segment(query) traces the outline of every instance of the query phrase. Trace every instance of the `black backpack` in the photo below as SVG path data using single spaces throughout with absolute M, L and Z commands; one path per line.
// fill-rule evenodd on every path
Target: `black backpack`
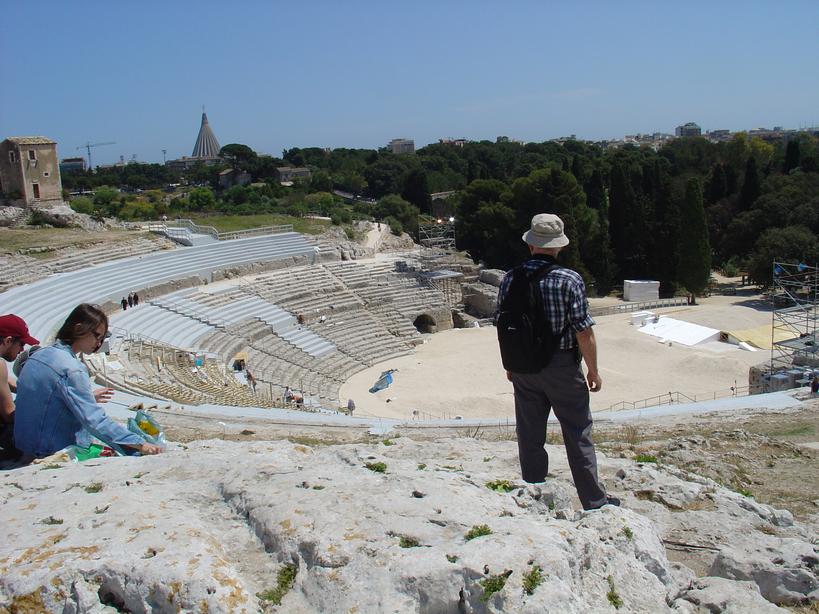
M 522 265 L 513 269 L 511 282 L 507 293 L 501 304 L 496 324 L 499 345 L 504 368 L 513 373 L 537 373 L 547 366 L 559 344 L 563 331 L 555 336 L 545 313 L 539 282 L 554 269 L 561 268 L 556 264 L 550 263 L 529 274 Z

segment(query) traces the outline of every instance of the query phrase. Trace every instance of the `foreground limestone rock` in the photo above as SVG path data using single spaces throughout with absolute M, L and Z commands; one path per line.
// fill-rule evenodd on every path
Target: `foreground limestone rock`
M 671 468 L 644 467 L 622 459 L 599 459 L 608 489 L 624 498 L 624 507 L 580 512 L 562 449 L 550 446 L 554 477 L 538 488 L 519 483 L 515 442 L 485 442 L 466 437 L 429 442 L 400 439 L 383 443 L 312 448 L 287 442 L 233 443 L 211 440 L 177 447 L 158 457 L 102 459 L 81 464 L 45 463 L 0 474 L 0 516 L 6 535 L 0 546 L 0 606 L 13 611 L 81 612 L 408 612 L 431 613 L 494 612 L 697 612 L 784 611 L 762 598 L 758 583 L 778 583 L 767 567 L 764 576 L 743 571 L 736 561 L 755 560 L 760 543 L 789 550 L 784 571 L 795 581 L 781 581 L 789 600 L 804 598 L 818 587 L 808 529 L 793 522 L 786 539 L 755 531 L 754 527 L 784 516 L 763 505 L 758 511 L 737 505 L 735 494 Z M 714 545 L 710 574 L 729 578 L 700 577 L 682 564 L 669 562 L 663 538 L 684 525 L 707 529 Z M 719 545 L 719 522 L 731 531 L 725 546 Z M 291 586 L 282 570 L 296 573 Z M 708 509 L 694 503 L 708 496 Z

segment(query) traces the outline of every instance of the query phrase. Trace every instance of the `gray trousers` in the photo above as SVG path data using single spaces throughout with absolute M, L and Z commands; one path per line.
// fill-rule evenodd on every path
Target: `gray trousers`
M 592 420 L 589 404 L 589 393 L 587 384 L 573 351 L 559 350 L 555 354 L 549 366 L 534 374 L 512 374 L 516 416 L 516 428 L 522 477 L 527 483 L 543 482 L 548 472 L 548 455 L 544 447 L 546 439 L 547 421 L 552 407 L 560 423 L 569 464 L 580 501 L 585 509 L 602 506 L 606 501 L 606 494 L 598 480 L 596 456 L 593 442 L 591 438 Z

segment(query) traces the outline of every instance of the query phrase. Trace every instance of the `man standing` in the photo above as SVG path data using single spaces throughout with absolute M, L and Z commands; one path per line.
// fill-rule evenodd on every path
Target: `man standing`
M 35 345 L 40 344 L 38 340 L 30 336 L 27 325 L 22 318 L 12 314 L 0 316 L 0 355 L 3 359 L 0 363 L 0 449 L 0 457 L 4 460 L 17 458 L 20 453 L 13 447 L 14 414 L 15 407 L 11 392 L 16 392 L 16 386 L 9 382 L 7 362 L 13 362 L 26 345 Z
M 588 312 L 588 303 L 582 277 L 574 271 L 557 265 L 556 259 L 561 249 L 569 244 L 562 220 L 554 214 L 539 214 L 533 217 L 530 230 L 522 236 L 532 255 L 518 267 L 507 272 L 499 288 L 496 324 L 505 307 L 515 275 L 531 284 L 532 292 L 539 292 L 536 308 L 543 311 L 542 319 L 547 325 L 546 334 L 552 344 L 552 356 L 541 369 L 520 368 L 518 373 L 507 369 L 507 377 L 514 387 L 517 435 L 522 476 L 527 483 L 544 482 L 548 472 L 548 455 L 544 447 L 549 413 L 553 408 L 560 423 L 569 463 L 578 495 L 584 509 L 597 509 L 607 504 L 619 505 L 619 500 L 607 495 L 598 479 L 595 449 L 591 438 L 592 420 L 589 403 L 589 391 L 598 392 L 603 383 L 598 371 L 596 342 L 592 327 L 595 323 Z M 585 380 L 579 363 L 581 354 L 587 368 Z

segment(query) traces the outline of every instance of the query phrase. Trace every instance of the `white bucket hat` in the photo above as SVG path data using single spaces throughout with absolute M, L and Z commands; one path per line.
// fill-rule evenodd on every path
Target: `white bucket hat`
M 563 222 L 557 215 L 551 214 L 538 214 L 533 217 L 531 223 L 531 229 L 522 235 L 522 240 L 533 247 L 544 248 L 552 248 L 563 247 L 569 244 L 569 238 L 565 235 Z

